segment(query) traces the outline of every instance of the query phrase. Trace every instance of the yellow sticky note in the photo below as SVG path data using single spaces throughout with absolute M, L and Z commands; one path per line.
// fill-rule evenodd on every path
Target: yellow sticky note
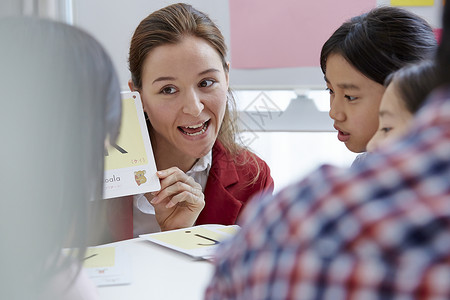
M 434 0 L 391 0 L 391 5 L 394 6 L 433 6 L 434 4 Z
M 114 266 L 115 262 L 115 247 L 100 247 L 98 248 L 88 248 L 86 252 L 85 259 L 83 266 L 86 268 L 97 268 L 110 267 Z

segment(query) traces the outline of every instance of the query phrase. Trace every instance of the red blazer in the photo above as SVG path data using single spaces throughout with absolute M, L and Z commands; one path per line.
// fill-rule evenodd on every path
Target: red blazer
M 213 148 L 212 159 L 212 163 L 204 193 L 205 197 L 205 205 L 196 222 L 197 225 L 206 224 L 221 224 L 226 225 L 235 224 L 239 214 L 249 199 L 259 193 L 272 193 L 274 188 L 274 183 L 268 166 L 263 160 L 247 151 L 243 151 L 237 158 L 236 164 L 220 142 L 216 142 Z M 250 182 L 255 178 L 259 167 L 260 173 L 258 179 L 253 183 Z M 247 163 L 240 164 L 242 161 Z
M 219 141 L 214 144 L 212 151 L 212 163 L 207 182 L 204 190 L 205 200 L 205 205 L 196 222 L 196 225 L 207 224 L 221 224 L 226 225 L 235 224 L 239 214 L 249 199 L 258 194 L 272 193 L 274 188 L 274 183 L 268 166 L 263 160 L 247 151 L 243 151 L 237 158 L 237 164 Z M 112 239 L 115 241 L 133 238 L 133 209 L 132 196 L 107 200 L 111 203 L 108 209 L 108 218 L 110 226 Z M 260 174 L 256 182 L 251 183 L 258 171 L 258 166 Z

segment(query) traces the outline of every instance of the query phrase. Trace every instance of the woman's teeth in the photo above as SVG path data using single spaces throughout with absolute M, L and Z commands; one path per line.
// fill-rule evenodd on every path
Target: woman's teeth
M 199 123 L 201 124 L 190 126 L 186 126 L 186 128 L 190 128 L 195 129 L 200 127 L 204 125 L 204 123 Z
M 187 135 L 190 136 L 195 136 L 203 134 L 205 132 L 206 132 L 208 126 L 208 122 L 204 122 L 197 125 L 187 126 L 181 127 L 181 126 L 179 127 L 182 133 Z

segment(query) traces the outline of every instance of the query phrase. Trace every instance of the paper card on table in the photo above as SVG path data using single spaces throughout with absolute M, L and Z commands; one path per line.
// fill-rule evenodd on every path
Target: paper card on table
M 121 247 L 89 247 L 87 250 L 83 267 L 89 277 L 97 286 L 118 285 L 131 283 L 131 268 L 130 259 L 127 253 Z
M 225 240 L 231 237 L 239 231 L 239 225 L 224 225 L 210 224 L 208 225 L 202 225 L 181 229 L 142 235 L 139 237 L 147 240 L 169 248 L 189 255 L 195 258 L 204 259 L 210 259 L 214 257 L 214 253 L 218 245 Z
M 156 166 L 149 136 L 145 120 L 141 101 L 139 93 L 135 92 L 122 92 L 122 118 L 120 132 L 116 145 L 110 146 L 105 150 L 104 199 L 155 191 L 160 189 L 160 182 L 156 175 Z
M 391 5 L 394 6 L 433 6 L 434 4 L 434 0 L 391 0 Z

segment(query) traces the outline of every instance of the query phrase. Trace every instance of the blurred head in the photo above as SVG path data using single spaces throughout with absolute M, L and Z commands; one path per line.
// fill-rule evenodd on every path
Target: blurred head
M 132 38 L 129 53 L 129 66 L 131 73 L 130 89 L 140 92 L 145 112 L 149 120 L 148 124 L 153 143 L 158 147 L 174 147 L 181 154 L 197 158 L 203 156 L 211 149 L 216 137 L 231 151 L 233 147 L 235 131 L 234 126 L 234 102 L 228 87 L 229 66 L 226 60 L 226 46 L 222 35 L 218 28 L 207 15 L 186 4 L 179 3 L 168 6 L 152 13 L 139 24 Z
M 387 76 L 394 71 L 408 64 L 433 57 L 435 53 L 437 44 L 432 28 L 424 19 L 404 9 L 393 7 L 378 7 L 366 13 L 351 19 L 340 26 L 326 42 L 322 48 L 320 61 L 327 85 L 330 90 L 330 116 L 334 121 L 339 140 L 345 143 L 348 149 L 354 152 L 364 152 L 368 142 L 378 127 L 377 113 L 384 90 L 383 84 Z
M 2 195 L 0 213 L 0 234 L 2 238 L 0 283 L 2 292 L 33 294 L 48 274 L 55 270 L 61 248 L 69 245 L 83 247 L 87 234 L 86 227 L 89 201 L 102 198 L 104 146 L 107 136 L 113 143 L 118 133 L 121 110 L 119 83 L 111 61 L 99 43 L 83 31 L 64 24 L 46 20 L 19 18 L 0 19 L 0 39 L 2 43 L 0 50 L 0 88 L 3 100 L 0 118 L 4 124 L 2 136 L 4 145 L 0 152 L 2 159 L 0 171 L 2 183 Z M 8 300 L 15 297 L 0 297 Z
M 379 110 L 379 128 L 369 142 L 367 148 L 368 151 L 372 151 L 388 141 L 394 140 L 405 133 L 414 115 L 419 109 L 425 101 L 428 95 L 434 88 L 437 82 L 437 76 L 434 61 L 428 60 L 422 62 L 404 67 L 388 76 L 385 84 L 387 88 L 382 98 Z

